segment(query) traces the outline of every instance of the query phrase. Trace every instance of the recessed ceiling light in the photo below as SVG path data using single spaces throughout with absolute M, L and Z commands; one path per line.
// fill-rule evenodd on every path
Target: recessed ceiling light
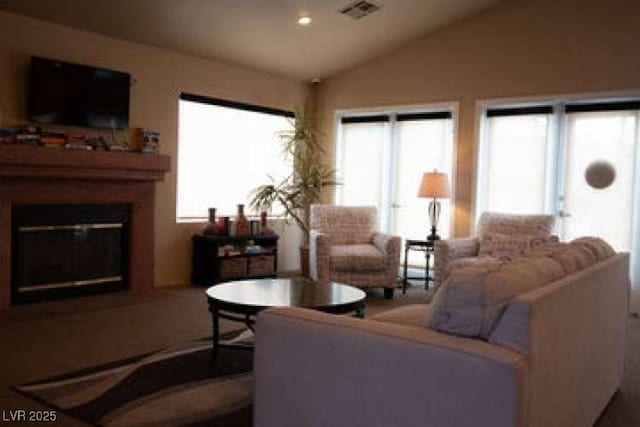
M 298 23 L 303 26 L 309 25 L 311 22 L 312 21 L 310 17 L 308 16 L 302 16 L 298 19 Z

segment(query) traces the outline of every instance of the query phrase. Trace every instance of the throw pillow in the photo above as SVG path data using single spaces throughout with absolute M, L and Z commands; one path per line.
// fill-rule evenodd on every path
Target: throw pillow
M 548 257 L 533 256 L 491 267 L 468 267 L 453 271 L 434 296 L 431 313 L 427 321 L 427 327 L 451 334 L 487 340 L 505 309 L 515 296 L 564 277 L 564 270 L 559 263 Z

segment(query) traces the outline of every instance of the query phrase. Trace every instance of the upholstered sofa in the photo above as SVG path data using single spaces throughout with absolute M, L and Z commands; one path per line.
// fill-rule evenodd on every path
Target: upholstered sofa
M 592 425 L 620 385 L 623 372 L 629 285 L 628 254 L 616 254 L 609 248 L 578 241 L 522 259 L 500 265 L 467 267 L 453 273 L 438 291 L 432 303 L 404 306 L 363 320 L 302 309 L 280 308 L 265 311 L 258 316 L 256 333 L 254 423 L 255 427 L 393 426 L 452 427 L 584 427 Z
M 322 282 L 334 281 L 364 288 L 377 287 L 384 288 L 385 297 L 392 298 L 398 272 L 400 249 L 400 237 L 377 232 L 377 216 L 375 207 L 353 207 L 316 204 L 310 208 L 310 275 L 312 279 Z
M 479 262 L 484 262 L 483 258 L 491 257 L 491 252 L 483 249 L 482 244 L 493 236 L 507 236 L 514 239 L 519 237 L 532 238 L 547 238 L 551 236 L 555 220 L 553 215 L 534 215 L 512 214 L 493 212 L 483 212 L 479 219 L 476 228 L 476 235 L 472 237 L 447 239 L 434 242 L 434 272 L 435 276 L 434 285 L 435 290 L 445 280 L 450 271 L 456 268 L 469 266 Z

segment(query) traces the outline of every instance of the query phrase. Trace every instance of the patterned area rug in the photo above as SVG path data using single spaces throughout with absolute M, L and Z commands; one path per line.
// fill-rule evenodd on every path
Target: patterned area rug
M 233 426 L 251 426 L 252 370 L 253 352 L 243 349 L 221 348 L 214 364 L 210 362 L 211 350 L 210 340 L 202 340 L 177 348 L 168 349 L 66 374 L 45 380 L 13 387 L 19 392 L 90 424 L 102 426 Z

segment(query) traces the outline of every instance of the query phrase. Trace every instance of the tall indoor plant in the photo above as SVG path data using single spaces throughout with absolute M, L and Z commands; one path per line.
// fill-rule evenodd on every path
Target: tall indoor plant
M 252 209 L 256 211 L 271 211 L 274 205 L 280 205 L 284 209 L 283 216 L 286 221 L 292 220 L 302 231 L 304 239 L 300 251 L 302 275 L 308 276 L 309 219 L 311 204 L 318 203 L 324 189 L 338 185 L 335 170 L 327 165 L 324 158 L 325 152 L 318 139 L 319 135 L 313 124 L 312 117 L 307 109 L 300 109 L 296 111 L 295 119 L 291 119 L 291 128 L 278 134 L 282 143 L 283 155 L 292 160 L 292 172 L 281 181 L 260 186 L 253 190 L 250 203 Z

